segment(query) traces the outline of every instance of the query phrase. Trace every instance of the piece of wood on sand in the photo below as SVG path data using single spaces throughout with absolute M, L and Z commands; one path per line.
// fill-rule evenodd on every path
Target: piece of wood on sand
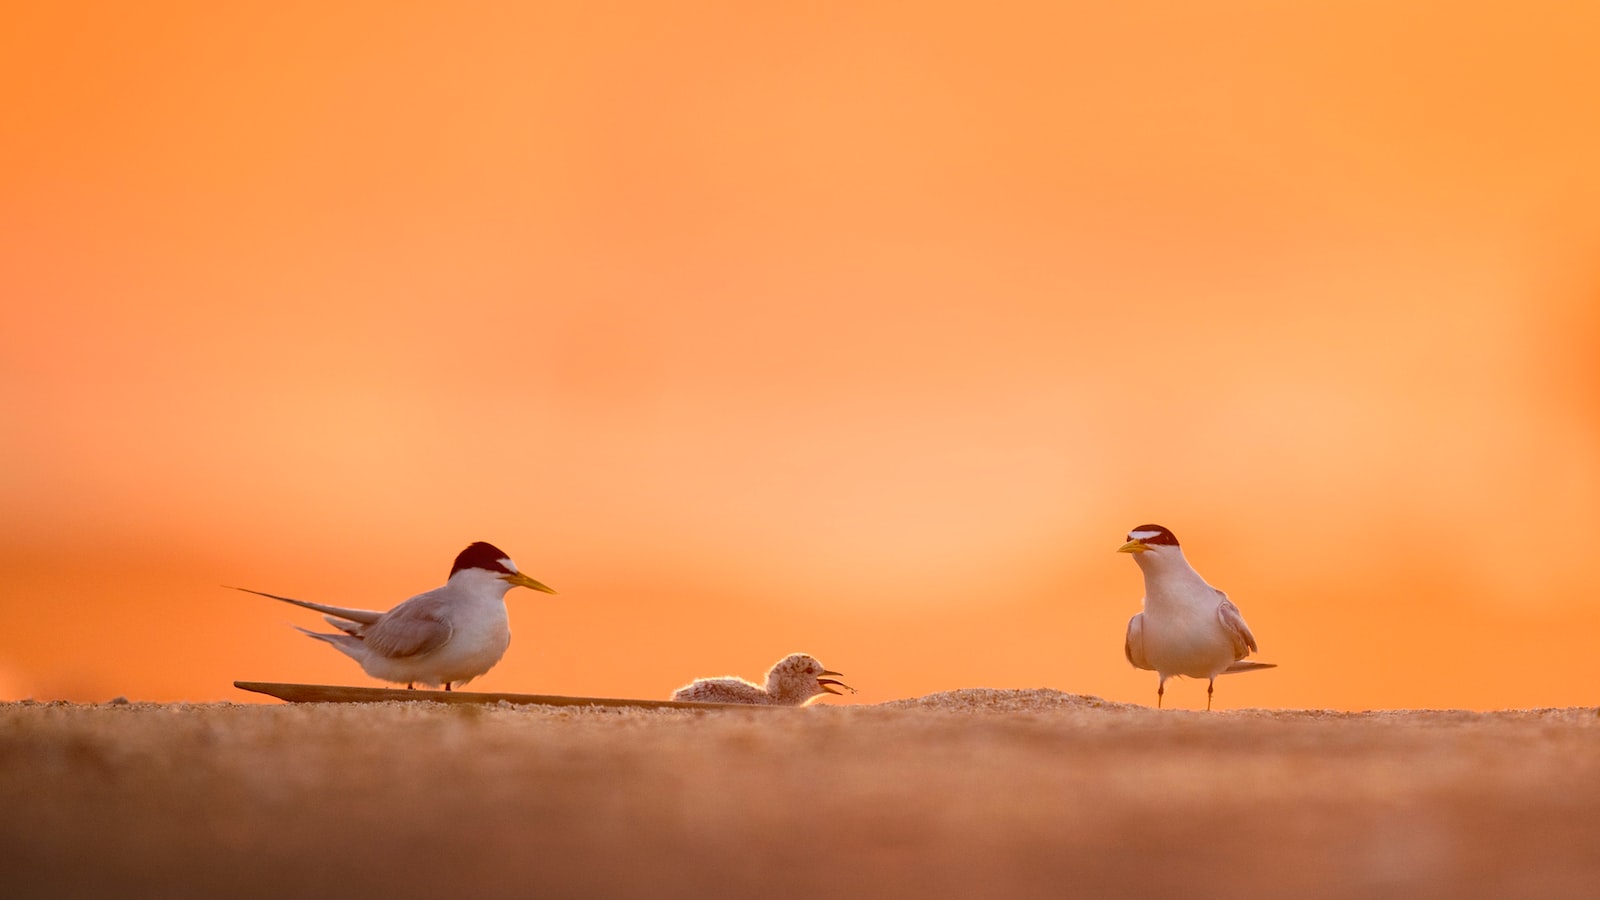
M 416 701 L 455 704 L 496 704 L 502 702 L 523 705 L 696 709 L 782 709 L 795 708 L 749 704 L 637 699 L 580 697 L 509 693 L 403 689 L 244 681 L 235 681 L 233 686 L 243 690 L 265 694 L 294 703 L 309 702 L 340 703 L 400 701 Z

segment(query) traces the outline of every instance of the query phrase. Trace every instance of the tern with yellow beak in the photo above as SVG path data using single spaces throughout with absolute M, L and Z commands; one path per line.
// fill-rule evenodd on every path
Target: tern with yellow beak
M 511 639 L 504 597 L 511 588 L 519 586 L 554 594 L 552 589 L 520 572 L 509 556 L 489 543 L 475 542 L 457 556 L 445 585 L 406 600 L 386 612 L 336 607 L 241 588 L 237 589 L 321 612 L 340 633 L 330 634 L 298 629 L 309 636 L 328 643 L 358 662 L 371 677 L 412 687 L 419 683 L 451 690 L 453 685 L 463 684 L 489 671 L 503 657 Z
M 1158 672 L 1158 708 L 1162 700 L 1166 678 L 1180 676 L 1208 679 L 1207 706 L 1210 710 L 1215 678 L 1220 675 L 1275 667 L 1275 664 L 1244 661 L 1259 646 L 1236 605 L 1221 591 L 1209 585 L 1187 561 L 1175 535 L 1164 527 L 1148 523 L 1131 531 L 1118 551 L 1132 554 L 1143 574 L 1145 589 L 1142 612 L 1129 619 L 1125 642 L 1125 656 L 1134 667 Z

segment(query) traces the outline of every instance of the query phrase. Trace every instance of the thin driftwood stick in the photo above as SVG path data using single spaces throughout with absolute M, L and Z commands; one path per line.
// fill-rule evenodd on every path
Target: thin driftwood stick
M 342 686 L 242 681 L 235 681 L 233 686 L 243 690 L 265 694 L 290 702 L 346 702 L 419 701 L 458 704 L 494 704 L 503 701 L 514 704 L 562 706 L 586 706 L 693 709 L 764 709 L 787 708 L 759 705 L 658 700 L 579 697 L 506 693 L 352 687 Z

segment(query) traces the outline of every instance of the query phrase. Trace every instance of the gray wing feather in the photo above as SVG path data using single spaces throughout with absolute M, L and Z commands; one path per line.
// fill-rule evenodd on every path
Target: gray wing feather
M 1258 646 L 1239 609 L 1227 596 L 1224 592 L 1216 590 L 1221 600 L 1218 609 L 1218 618 L 1231 639 L 1236 660 L 1243 659 L 1252 651 L 1258 650 Z
M 445 644 L 454 633 L 444 614 L 446 604 L 440 599 L 424 594 L 400 604 L 363 630 L 361 636 L 371 651 L 388 658 L 404 658 L 422 655 L 437 649 Z
M 1145 654 L 1142 629 L 1143 621 L 1143 612 L 1131 616 L 1128 625 L 1125 640 L 1125 656 L 1133 666 L 1140 669 L 1154 670 L 1147 660 Z
M 366 626 L 360 623 L 332 615 L 325 615 L 324 618 L 329 624 L 347 634 L 358 637 L 362 635 Z

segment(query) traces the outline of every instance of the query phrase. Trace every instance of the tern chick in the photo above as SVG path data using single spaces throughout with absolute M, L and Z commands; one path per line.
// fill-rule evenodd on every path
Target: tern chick
M 552 589 L 519 571 L 509 556 L 489 543 L 475 542 L 457 555 L 445 585 L 406 600 L 386 612 L 335 607 L 242 588 L 236 589 L 322 612 L 339 634 L 321 633 L 299 628 L 306 635 L 327 643 L 358 662 L 371 677 L 412 687 L 419 683 L 449 690 L 489 671 L 502 657 L 511 639 L 504 597 L 511 588 L 519 586 L 554 594 Z
M 833 687 L 840 687 L 854 694 L 856 689 L 826 676 L 842 677 L 841 673 L 826 670 L 815 658 L 805 654 L 791 654 L 778 662 L 768 671 L 765 688 L 738 677 L 699 679 L 675 691 L 671 698 L 676 701 L 686 701 L 788 706 L 799 706 L 822 694 L 842 694 Z
M 1215 676 L 1272 667 L 1276 664 L 1243 661 L 1258 645 L 1237 606 L 1221 591 L 1209 585 L 1187 561 L 1175 535 L 1164 527 L 1148 523 L 1131 531 L 1118 551 L 1132 554 L 1143 574 L 1145 585 L 1143 611 L 1129 620 L 1125 641 L 1125 656 L 1134 667 L 1158 672 L 1158 708 L 1164 693 L 1164 681 L 1171 676 L 1208 678 L 1207 706 L 1210 710 Z

